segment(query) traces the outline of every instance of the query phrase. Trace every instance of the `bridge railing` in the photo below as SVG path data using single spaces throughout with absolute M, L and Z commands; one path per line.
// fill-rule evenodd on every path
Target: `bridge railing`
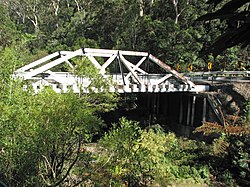
M 212 71 L 208 72 L 193 72 L 182 74 L 190 80 L 195 82 L 204 81 L 211 81 L 230 82 L 250 82 L 250 71 Z
M 250 77 L 250 71 L 211 71 L 207 72 L 196 72 L 186 73 L 183 75 L 187 76 L 191 76 L 189 75 L 196 76 L 212 76 L 210 75 L 217 76 L 245 76 Z
M 103 78 L 111 82 L 107 82 L 110 86 L 109 91 L 114 92 L 124 93 L 141 92 L 197 92 L 208 91 L 209 87 L 205 85 L 195 85 L 195 87 L 192 87 L 189 85 L 177 82 L 180 81 L 170 74 L 148 74 L 146 75 L 142 74 L 138 74 L 142 84 L 138 84 L 133 78 L 134 77 L 129 77 L 129 79 L 125 79 L 128 73 L 124 73 L 122 74 L 118 74 L 104 75 Z M 67 72 L 50 72 L 48 71 L 38 77 L 33 77 L 35 81 L 32 85 L 35 91 L 38 92 L 47 86 L 51 86 L 57 93 L 65 93 L 71 89 L 76 93 L 84 92 L 87 93 L 89 92 L 89 89 L 96 90 L 91 84 L 91 80 L 86 77 L 79 77 L 75 75 L 71 74 Z

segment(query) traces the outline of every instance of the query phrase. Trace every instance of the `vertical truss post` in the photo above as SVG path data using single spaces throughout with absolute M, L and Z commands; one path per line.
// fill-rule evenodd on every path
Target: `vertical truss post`
M 121 62 L 120 55 L 119 50 L 117 54 L 118 60 L 120 71 L 122 76 L 123 84 L 126 85 L 124 77 L 123 70 L 121 64 Z

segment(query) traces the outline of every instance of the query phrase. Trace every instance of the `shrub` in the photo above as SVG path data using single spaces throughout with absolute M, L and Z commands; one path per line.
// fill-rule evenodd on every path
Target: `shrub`
M 103 137 L 99 143 L 107 150 L 103 154 L 103 162 L 110 178 L 114 181 L 126 182 L 130 186 L 144 186 L 155 183 L 162 185 L 166 185 L 173 182 L 189 179 L 194 183 L 202 183 L 209 178 L 209 171 L 206 166 L 202 167 L 198 166 L 196 167 L 189 165 L 196 156 L 193 154 L 185 153 L 186 150 L 194 146 L 194 141 L 189 141 L 185 147 L 181 147 L 184 141 L 177 138 L 173 132 L 165 133 L 161 131 L 155 131 L 151 129 L 147 130 L 142 130 L 137 122 L 127 120 L 122 118 L 119 124 L 115 124 L 112 130 Z

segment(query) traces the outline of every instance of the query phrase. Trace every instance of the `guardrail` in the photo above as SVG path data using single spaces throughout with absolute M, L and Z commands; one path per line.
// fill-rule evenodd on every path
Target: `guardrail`
M 193 72 L 182 74 L 185 76 L 190 80 L 196 82 L 209 82 L 213 81 L 220 82 L 250 82 L 250 71 L 212 71 L 210 72 Z
M 246 76 L 250 77 L 250 71 L 210 71 L 208 72 L 195 72 L 185 73 L 182 75 L 187 76 L 209 76 L 207 75 L 212 76 Z

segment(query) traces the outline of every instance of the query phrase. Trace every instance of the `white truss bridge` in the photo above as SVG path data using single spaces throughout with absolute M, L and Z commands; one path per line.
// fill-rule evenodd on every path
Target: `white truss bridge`
M 74 51 L 62 51 L 53 53 L 20 68 L 15 71 L 13 75 L 16 78 L 20 78 L 32 84 L 35 92 L 40 92 L 44 87 L 51 86 L 56 93 L 65 93 L 72 89 L 74 93 L 88 93 L 90 89 L 96 91 L 101 91 L 96 88 L 91 87 L 91 79 L 87 77 L 80 77 L 73 74 L 75 67 L 73 60 L 75 58 L 85 58 L 97 68 L 99 73 L 105 81 L 110 81 L 110 86 L 109 91 L 112 92 L 126 93 L 141 92 L 201 92 L 206 91 L 210 88 L 206 85 L 196 85 L 186 77 L 182 75 L 154 56 L 146 52 L 125 51 L 119 50 L 98 49 L 88 48 L 84 48 Z M 153 65 L 162 70 L 163 73 L 159 74 L 154 73 L 150 73 L 150 69 Z M 62 65 L 69 67 L 72 71 L 65 72 L 61 70 Z M 115 71 L 115 65 L 119 71 Z M 146 68 L 146 63 L 148 68 Z

